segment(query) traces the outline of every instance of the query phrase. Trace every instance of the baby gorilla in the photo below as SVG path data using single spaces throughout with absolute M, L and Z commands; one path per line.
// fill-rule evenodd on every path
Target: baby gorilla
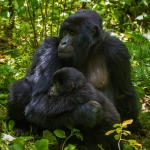
M 50 90 L 49 94 L 51 98 L 50 100 L 51 102 L 51 106 L 49 109 L 50 113 L 51 111 L 51 116 L 57 115 L 63 112 L 70 111 L 79 104 L 82 104 L 87 103 L 87 105 L 85 107 L 89 110 L 87 107 L 93 106 L 93 108 L 95 111 L 95 116 L 96 114 L 99 116 L 98 121 L 95 119 L 94 118 L 95 122 L 90 124 L 92 128 L 95 124 L 100 122 L 101 121 L 100 114 L 102 114 L 102 108 L 100 104 L 96 101 L 93 100 L 97 97 L 95 96 L 90 96 L 87 94 L 89 89 L 92 89 L 87 86 L 91 85 L 86 83 L 86 80 L 83 74 L 77 70 L 73 68 L 71 68 L 65 67 L 55 72 L 52 77 L 53 85 Z M 58 106 L 56 110 L 56 105 L 61 107 L 60 109 Z M 83 89 L 82 90 L 82 91 L 79 90 Z
M 52 77 L 53 85 L 53 86 L 50 91 L 51 100 L 58 101 L 58 98 L 61 103 L 63 98 L 63 103 L 60 105 L 58 105 L 62 108 L 57 108 L 57 110 L 51 110 L 53 115 L 57 115 L 69 110 L 70 111 L 82 103 L 93 104 L 94 106 L 97 105 L 98 110 L 94 110 L 96 111 L 100 111 L 101 115 L 101 118 L 99 118 L 99 123 L 98 123 L 90 128 L 90 129 L 82 125 L 77 126 L 80 130 L 83 135 L 85 144 L 88 150 L 98 150 L 98 144 L 102 144 L 102 147 L 107 150 L 107 149 L 116 150 L 118 149 L 118 142 L 114 139 L 113 135 L 105 136 L 106 132 L 112 129 L 113 125 L 113 124 L 120 123 L 120 116 L 113 104 L 100 92 L 94 88 L 91 84 L 87 83 L 85 78 L 83 74 L 77 70 L 73 68 L 71 68 L 65 67 L 55 72 Z M 87 105 L 84 105 L 86 106 L 80 108 L 86 110 Z M 86 119 L 83 116 L 83 120 Z M 101 112 L 100 110 L 99 108 L 101 108 Z M 76 115 L 75 118 L 76 120 Z M 74 119 L 73 117 L 72 120 Z
M 64 68 L 63 68 L 55 72 L 52 77 L 53 85 L 50 91 L 50 96 L 53 97 L 64 95 L 65 93 L 68 94 L 66 93 L 73 91 L 71 90 L 75 90 L 81 88 L 85 85 L 86 85 L 86 80 L 83 74 L 77 70 L 73 68 L 70 68 L 66 67 Z M 87 102 L 87 100 L 84 100 L 84 102 Z

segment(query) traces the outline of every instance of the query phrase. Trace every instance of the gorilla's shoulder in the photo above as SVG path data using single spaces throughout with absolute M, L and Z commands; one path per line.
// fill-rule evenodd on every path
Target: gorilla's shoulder
M 112 45 L 117 45 L 115 44 L 119 45 L 118 44 L 124 45 L 124 43 L 115 35 L 113 35 L 113 34 L 106 31 L 104 31 L 103 41 L 106 42 L 110 43 Z
M 120 55 L 127 55 L 129 54 L 125 44 L 120 39 L 114 35 L 111 34 L 111 33 L 104 31 L 104 34 L 102 42 L 102 47 L 104 47 L 103 50 L 103 52 L 109 54 L 107 53 L 115 54 L 114 56 L 113 54 L 113 58 L 115 56 L 119 56 L 120 58 Z

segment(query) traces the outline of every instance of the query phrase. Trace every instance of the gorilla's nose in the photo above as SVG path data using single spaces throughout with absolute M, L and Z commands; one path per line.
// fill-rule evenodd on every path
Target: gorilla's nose
M 69 42 L 69 38 L 64 38 L 61 40 L 60 47 L 62 48 L 66 48 L 68 46 Z
M 67 44 L 67 42 L 68 44 L 67 39 L 63 39 L 61 43 L 62 46 Z

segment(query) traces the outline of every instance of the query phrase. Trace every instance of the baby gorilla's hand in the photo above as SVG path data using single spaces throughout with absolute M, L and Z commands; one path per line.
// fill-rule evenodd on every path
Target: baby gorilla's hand
M 73 118 L 75 119 L 74 123 L 75 122 L 80 125 L 82 124 L 84 126 L 90 128 L 94 127 L 95 125 L 100 123 L 103 117 L 103 111 L 101 105 L 97 102 L 93 100 L 94 101 L 90 101 L 86 103 L 79 105 L 75 108 L 73 114 Z
M 87 108 L 88 106 L 90 110 L 88 111 L 92 111 L 90 113 L 90 115 L 94 116 L 92 117 L 93 119 L 92 120 L 92 124 L 91 122 L 92 126 L 93 126 L 101 122 L 101 121 L 103 117 L 103 111 L 101 106 L 98 102 L 94 101 L 91 101 L 87 102 L 86 106 L 87 104 Z

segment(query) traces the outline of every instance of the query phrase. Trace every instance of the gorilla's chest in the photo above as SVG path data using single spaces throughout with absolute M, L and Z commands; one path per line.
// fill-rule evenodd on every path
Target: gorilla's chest
M 107 85 L 108 83 L 108 74 L 106 68 L 93 68 L 92 70 L 91 68 L 89 75 L 88 73 L 87 81 L 92 84 L 95 88 L 99 88 L 98 89 L 103 87 Z
M 87 80 L 87 82 L 91 83 L 95 88 L 101 88 L 107 85 L 109 80 L 108 70 L 106 64 L 105 60 L 101 58 L 98 57 L 96 58 L 95 59 L 90 61 L 87 69 L 88 70 L 86 75 L 85 76 Z

